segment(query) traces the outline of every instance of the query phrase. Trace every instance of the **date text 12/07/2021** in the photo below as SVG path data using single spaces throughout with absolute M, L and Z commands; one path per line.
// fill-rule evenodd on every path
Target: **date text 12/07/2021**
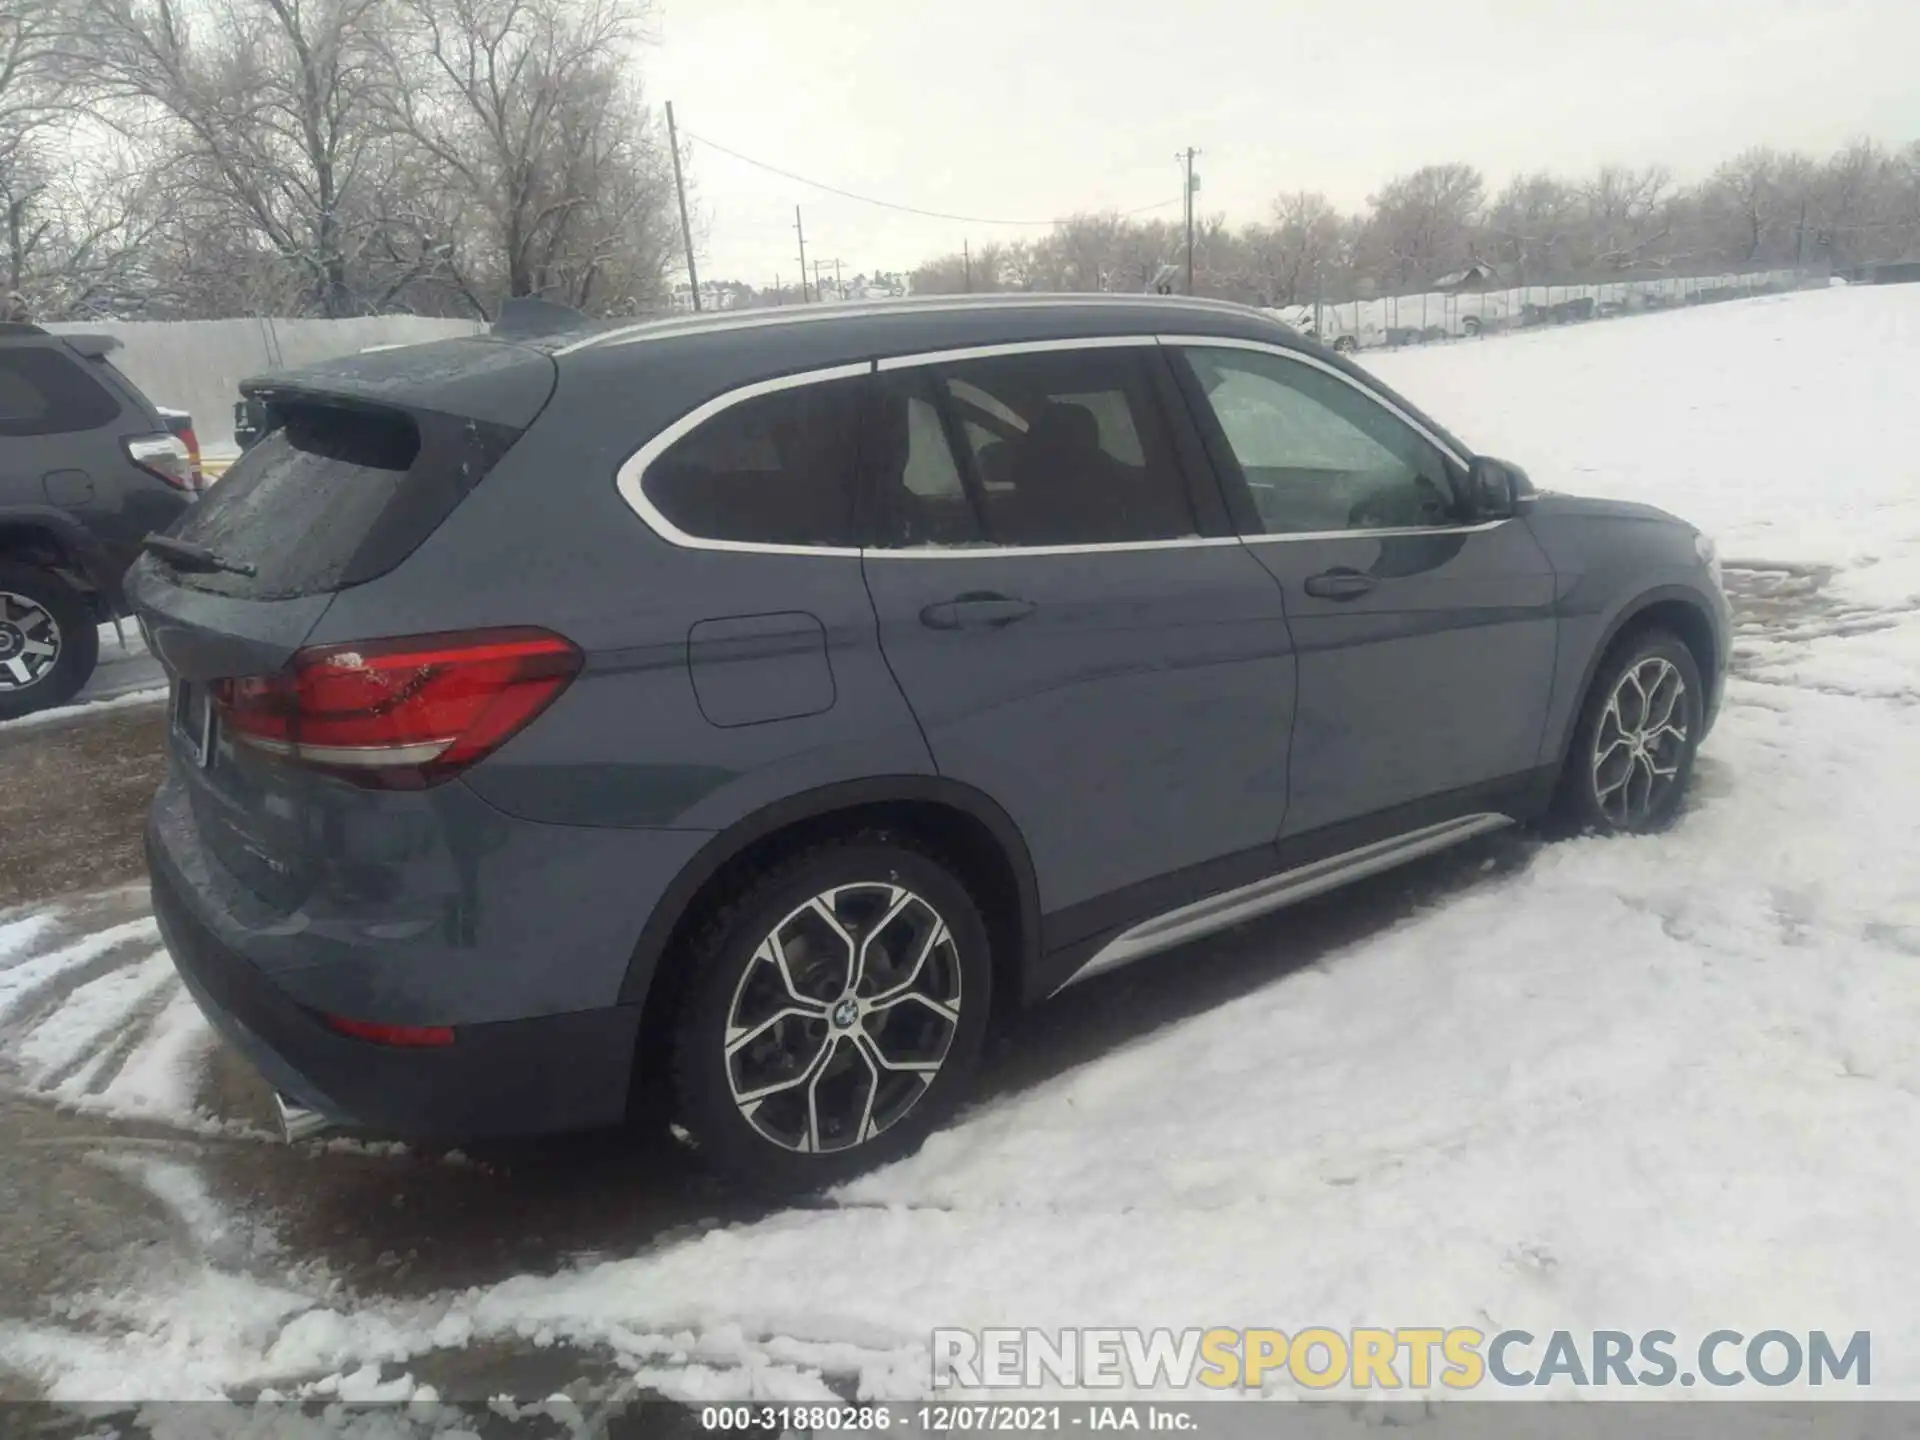
M 1205 1434 L 1194 1408 L 1180 1405 L 1119 1403 L 1027 1404 L 947 1402 L 930 1404 L 778 1405 L 705 1406 L 699 1414 L 702 1430 L 785 1436 L 984 1433 L 1156 1432 L 1195 1435 Z M 1219 1411 L 1241 1407 L 1216 1405 L 1204 1408 Z

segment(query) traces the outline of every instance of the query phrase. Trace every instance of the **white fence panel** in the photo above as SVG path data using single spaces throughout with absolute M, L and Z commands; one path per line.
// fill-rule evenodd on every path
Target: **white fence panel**
M 218 451 L 232 445 L 233 410 L 241 380 L 272 370 L 292 367 L 354 353 L 376 345 L 409 344 L 483 332 L 482 322 L 398 315 L 342 319 L 242 319 L 164 322 L 103 321 L 50 324 L 45 327 L 57 333 L 111 334 L 123 343 L 110 358 L 154 403 L 191 412 L 203 451 Z

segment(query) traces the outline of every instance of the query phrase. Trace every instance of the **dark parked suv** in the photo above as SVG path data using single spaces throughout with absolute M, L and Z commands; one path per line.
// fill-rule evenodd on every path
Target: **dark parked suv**
M 55 335 L 28 324 L 0 324 L 0 721 L 66 702 L 84 685 L 98 661 L 98 624 L 125 613 L 120 580 L 148 532 L 166 528 L 191 501 L 199 483 L 195 456 L 174 425 L 188 417 L 165 418 L 106 357 L 119 343 L 109 336 Z
M 1535 493 L 1517 469 L 1480 456 L 1361 370 L 1250 309 L 1162 298 L 1022 297 L 765 311 L 527 338 L 478 337 L 356 357 L 251 384 L 277 425 L 131 574 L 138 609 L 176 686 L 171 768 L 147 829 L 156 914 L 179 968 L 212 1019 L 278 1089 L 291 1133 L 337 1123 L 416 1137 L 470 1137 L 612 1123 L 654 1092 L 723 1170 L 773 1186 L 813 1186 L 908 1149 L 963 1095 L 991 1014 L 1369 873 L 1555 808 L 1589 829 L 1640 832 L 1673 817 L 1725 675 L 1730 624 L 1711 547 L 1692 527 L 1646 506 Z

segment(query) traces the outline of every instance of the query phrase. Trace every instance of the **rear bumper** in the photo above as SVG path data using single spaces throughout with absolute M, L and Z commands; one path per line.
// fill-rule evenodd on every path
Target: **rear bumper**
M 530 1019 L 458 1026 L 453 1045 L 422 1049 L 389 1047 L 339 1035 L 221 940 L 193 912 L 175 869 L 149 829 L 147 845 L 155 917 L 164 940 L 190 993 L 222 1036 L 245 1056 L 286 1101 L 334 1124 L 412 1139 L 465 1140 L 590 1128 L 617 1123 L 626 1112 L 639 1015 L 638 1006 L 620 1006 Z

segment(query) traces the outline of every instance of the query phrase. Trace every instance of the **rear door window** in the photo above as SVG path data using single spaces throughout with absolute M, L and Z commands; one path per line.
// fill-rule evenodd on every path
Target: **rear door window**
M 1146 367 L 1151 357 L 1128 347 L 1090 347 L 1008 354 L 882 372 L 876 469 L 887 546 L 982 545 L 1013 547 L 1141 542 L 1182 538 L 1196 534 L 1195 511 Z M 929 412 L 944 418 L 940 427 L 925 423 Z M 953 477 L 933 487 L 927 476 Z
M 96 429 L 119 417 L 121 404 L 71 356 L 58 349 L 44 346 L 0 346 L 0 435 L 21 437 L 80 432 Z

